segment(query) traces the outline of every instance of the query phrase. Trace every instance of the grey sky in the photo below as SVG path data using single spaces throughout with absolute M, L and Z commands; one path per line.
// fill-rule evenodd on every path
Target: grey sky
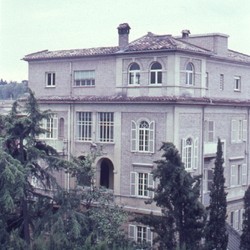
M 120 23 L 128 22 L 131 28 L 130 35 L 130 41 L 138 38 L 144 35 L 149 31 L 157 34 L 165 34 L 180 35 L 181 30 L 186 29 L 190 30 L 191 34 L 212 33 L 217 32 L 229 35 L 229 48 L 243 53 L 250 54 L 250 0 L 135 0 L 86 0 L 0 0 L 0 78 L 7 80 L 15 80 L 20 81 L 28 78 L 28 70 L 27 63 L 21 60 L 26 54 L 46 49 L 53 50 L 96 47 L 101 46 L 116 46 L 118 41 L 117 28 Z

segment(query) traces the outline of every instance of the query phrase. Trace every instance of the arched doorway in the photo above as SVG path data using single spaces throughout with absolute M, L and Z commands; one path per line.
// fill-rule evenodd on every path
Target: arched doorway
M 114 187 L 114 173 L 113 175 L 114 168 L 113 164 L 109 159 L 105 158 L 101 160 L 100 167 L 100 186 L 102 186 L 109 189 L 113 189 Z

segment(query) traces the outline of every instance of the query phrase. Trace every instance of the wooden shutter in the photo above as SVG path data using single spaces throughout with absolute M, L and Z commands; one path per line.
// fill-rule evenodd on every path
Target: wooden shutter
M 153 175 L 152 174 L 148 174 L 148 188 L 154 188 L 154 184 Z M 151 198 L 153 198 L 154 194 L 154 191 L 148 190 L 148 196 Z
M 242 134 L 243 132 L 242 137 L 243 141 L 247 141 L 247 120 L 243 120 L 243 127 Z
M 198 167 L 198 139 L 197 137 L 194 141 L 194 146 L 193 150 L 194 148 L 193 158 L 194 164 L 193 165 L 193 169 L 197 169 Z
M 149 151 L 152 153 L 154 153 L 155 137 L 155 123 L 153 120 L 149 125 Z
M 231 179 L 230 186 L 236 186 L 237 184 L 237 165 L 231 165 Z
M 130 195 L 132 196 L 136 196 L 137 194 L 137 190 L 138 178 L 138 174 L 135 172 L 131 172 L 130 175 Z
M 214 140 L 214 121 L 208 121 L 208 142 L 213 142 Z
M 237 231 L 239 228 L 239 210 L 236 210 L 234 216 L 234 227 Z
M 242 164 L 242 185 L 247 185 L 247 164 Z
M 136 152 L 137 150 L 137 126 L 135 121 L 131 121 L 131 150 L 132 152 Z
M 129 224 L 128 233 L 128 238 L 134 240 L 132 241 L 136 241 L 136 226 L 134 225 Z
M 238 125 L 237 120 L 232 120 L 231 125 L 231 142 L 236 142 L 237 140 L 237 131 Z
M 186 139 L 182 139 L 182 161 L 184 164 L 185 169 L 186 167 Z
M 146 238 L 147 236 L 147 242 L 149 242 L 152 246 L 153 234 L 150 228 L 148 226 L 147 229 L 147 233 Z
M 54 115 L 52 118 L 53 124 L 53 133 L 52 131 L 53 135 L 53 138 L 56 139 L 58 138 L 58 120 L 57 116 Z

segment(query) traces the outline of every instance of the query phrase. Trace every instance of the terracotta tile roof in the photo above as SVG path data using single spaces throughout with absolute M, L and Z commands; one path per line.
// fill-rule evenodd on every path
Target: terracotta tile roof
M 93 56 L 97 56 L 114 55 L 123 54 L 148 52 L 159 51 L 179 51 L 184 52 L 199 53 L 204 55 L 213 56 L 217 57 L 210 51 L 205 49 L 173 37 L 170 35 L 156 35 L 150 32 L 142 37 L 128 44 L 126 48 L 122 50 L 117 46 L 111 47 L 102 47 L 81 49 L 61 50 L 53 51 L 45 50 L 30 54 L 27 55 L 22 59 L 27 61 L 38 60 L 60 59 L 67 58 L 76 58 Z M 250 56 L 232 50 L 228 50 L 228 55 L 224 59 L 240 62 L 250 63 Z
M 235 99 L 218 98 L 198 97 L 194 97 L 172 96 L 146 96 L 128 97 L 120 95 L 114 96 L 72 96 L 74 97 L 68 96 L 48 96 L 36 98 L 41 102 L 58 103 L 99 103 L 113 103 L 120 104 L 124 103 L 129 104 L 137 103 L 164 104 L 169 104 L 173 103 L 177 104 L 202 105 L 223 105 L 246 106 L 250 106 L 250 99 L 243 100 Z
M 176 50 L 193 52 L 207 54 L 212 54 L 209 51 L 196 46 L 174 38 L 170 35 L 156 35 L 152 33 L 149 32 L 148 34 L 134 41 L 129 44 L 125 51 L 127 52 L 134 51 L 142 51 L 163 50 Z

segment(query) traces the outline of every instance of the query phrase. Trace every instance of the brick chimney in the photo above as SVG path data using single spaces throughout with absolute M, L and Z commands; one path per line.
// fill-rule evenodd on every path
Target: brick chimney
M 188 38 L 190 34 L 190 31 L 188 30 L 182 30 L 182 38 Z
M 130 25 L 129 27 L 128 23 L 122 23 L 124 24 L 120 24 L 117 29 L 118 29 L 119 39 L 119 45 L 120 49 L 123 49 L 128 45 L 129 41 L 129 37 Z

